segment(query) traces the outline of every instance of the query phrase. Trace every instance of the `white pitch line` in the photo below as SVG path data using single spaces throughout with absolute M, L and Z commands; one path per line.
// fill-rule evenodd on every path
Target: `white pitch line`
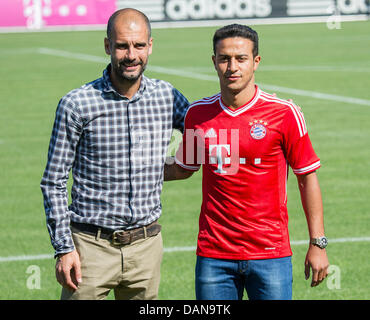
M 292 88 L 260 83 L 261 87 L 268 90 L 302 96 L 324 100 L 334 101 L 344 103 L 363 105 L 370 106 L 370 100 L 324 93 L 313 91 Z M 149 71 L 165 74 L 173 75 L 188 78 L 215 82 L 218 82 L 218 77 L 184 70 L 168 68 L 157 66 L 149 65 L 147 69 Z M 96 62 L 105 64 L 109 62 L 109 59 L 101 57 L 86 54 L 74 53 L 66 51 L 47 48 L 38 48 L 37 53 L 75 59 L 85 61 Z
M 344 67 L 340 66 L 308 65 L 267 65 L 263 64 L 258 67 L 258 72 L 264 71 L 265 72 L 270 72 L 293 71 L 299 71 L 322 72 L 328 72 L 326 71 L 335 72 L 349 72 L 370 73 L 370 66 L 352 66 Z M 181 68 L 188 71 L 197 72 L 214 73 L 215 70 L 213 66 L 205 67 L 187 67 L 185 66 Z
M 0 257 L 0 263 L 3 262 L 26 261 L 52 259 L 54 255 L 50 254 L 41 254 L 39 255 L 22 255 L 16 256 Z M 370 237 L 351 237 L 347 238 L 339 238 L 329 239 L 329 244 L 340 243 L 364 242 L 370 242 Z M 181 252 L 190 252 L 188 251 L 194 252 L 197 248 L 194 246 L 185 246 L 181 247 L 174 247 L 164 248 L 164 253 Z M 294 240 L 290 242 L 292 246 L 299 245 L 308 245 L 308 240 L 300 240 L 294 241 Z
M 16 256 L 0 257 L 0 262 L 8 262 L 21 261 L 40 260 L 50 259 L 54 257 L 53 256 L 52 254 L 41 254 L 37 255 L 22 255 Z
M 109 59 L 107 58 L 85 54 L 69 52 L 70 51 L 59 50 L 48 48 L 38 48 L 37 51 L 38 53 L 42 54 L 55 56 L 80 60 L 85 61 L 101 63 L 105 63 L 104 64 L 109 62 Z
M 328 94 L 314 91 L 310 91 L 298 89 L 283 87 L 274 85 L 264 84 L 260 84 L 262 87 L 272 91 L 276 91 L 300 96 L 304 96 L 312 98 L 316 98 L 322 100 L 326 100 L 340 102 L 345 102 L 350 104 L 354 104 L 370 106 L 370 100 L 363 99 L 351 97 Z
M 328 242 L 329 244 L 334 243 L 356 242 L 370 242 L 370 237 L 349 237 L 347 238 L 339 238 L 329 239 Z M 303 245 L 308 244 L 308 240 L 298 240 L 294 241 L 294 240 L 290 242 L 292 246 L 293 245 Z
M 40 48 L 36 51 L 41 54 L 57 56 L 59 57 L 75 59 L 85 61 L 102 63 L 106 64 L 110 62 L 109 58 L 100 57 L 86 54 L 73 53 L 66 51 L 47 48 Z M 218 78 L 216 76 L 212 76 L 201 74 L 196 73 L 189 71 L 168 68 L 157 66 L 148 65 L 147 70 L 153 72 L 172 75 L 198 79 L 201 80 L 217 81 Z
M 370 72 L 370 68 L 368 67 L 345 67 L 327 66 L 323 66 L 293 65 L 262 65 L 260 66 L 259 66 L 258 70 L 263 71 L 273 71 L 271 72 L 278 71 L 278 72 L 285 71 L 299 71 L 322 72 L 328 72 L 326 71 L 335 72 L 353 72 L 368 73 Z

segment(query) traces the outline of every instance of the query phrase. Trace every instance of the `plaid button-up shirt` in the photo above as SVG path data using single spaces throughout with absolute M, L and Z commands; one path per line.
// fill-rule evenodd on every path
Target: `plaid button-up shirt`
M 58 105 L 48 153 L 48 162 L 41 183 L 48 230 L 56 254 L 72 251 L 74 247 L 70 229 L 70 222 L 86 223 L 112 229 L 129 229 L 146 225 L 158 219 L 161 214 L 161 205 L 160 198 L 163 182 L 163 172 L 166 154 L 173 128 L 183 130 L 184 117 L 189 104 L 187 99 L 170 84 L 164 81 L 152 79 L 143 76 L 139 90 L 131 99 L 121 96 L 112 86 L 109 76 L 110 65 L 103 71 L 103 77 L 70 92 L 61 99 Z M 72 168 L 73 184 L 71 194 L 71 204 L 68 205 L 67 181 Z

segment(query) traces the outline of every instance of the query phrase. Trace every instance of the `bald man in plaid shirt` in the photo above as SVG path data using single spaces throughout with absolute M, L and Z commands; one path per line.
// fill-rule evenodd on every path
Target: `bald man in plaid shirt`
M 170 84 L 164 81 L 146 78 L 143 73 L 152 49 L 151 29 L 147 17 L 135 9 L 123 9 L 114 13 L 109 20 L 105 40 L 105 52 L 111 56 L 111 62 L 104 71 L 102 77 L 68 93 L 60 100 L 57 110 L 49 148 L 47 165 L 41 182 L 48 229 L 57 260 L 56 265 L 56 278 L 62 286 L 62 299 L 104 299 L 113 288 L 116 299 L 156 299 L 160 280 L 160 267 L 163 249 L 160 227 L 157 221 L 161 214 L 160 198 L 163 181 L 163 171 L 167 148 L 171 138 L 173 127 L 183 131 L 183 119 L 189 104 L 186 98 Z M 67 180 L 71 169 L 73 178 L 71 202 L 68 206 Z

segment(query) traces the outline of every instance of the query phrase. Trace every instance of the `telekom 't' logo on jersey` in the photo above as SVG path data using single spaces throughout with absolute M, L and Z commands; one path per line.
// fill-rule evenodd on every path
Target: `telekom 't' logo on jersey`
M 206 163 L 205 158 L 206 156 L 205 151 L 206 141 L 208 141 L 208 154 L 209 164 L 217 164 L 217 169 L 213 172 L 220 174 L 225 174 L 230 175 L 235 174 L 238 172 L 240 160 L 239 155 L 239 129 L 227 129 L 223 129 L 215 130 L 212 128 L 205 133 L 202 129 L 192 130 L 194 129 L 187 129 L 185 133 L 186 135 L 186 163 L 200 165 Z
M 215 170 L 216 173 L 225 174 L 228 172 L 224 170 L 223 169 L 223 164 L 230 164 L 230 157 L 227 157 L 223 158 L 222 152 L 224 148 L 227 152 L 227 155 L 230 155 L 230 145 L 226 144 L 224 145 L 209 145 L 209 162 L 212 164 L 216 164 L 218 165 L 217 170 Z M 212 152 L 215 148 L 216 150 L 216 157 L 212 156 Z

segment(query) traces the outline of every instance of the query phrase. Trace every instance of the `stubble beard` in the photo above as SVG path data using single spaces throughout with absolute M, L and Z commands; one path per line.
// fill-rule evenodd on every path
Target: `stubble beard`
M 125 64 L 130 63 L 126 61 L 117 61 L 115 65 L 116 67 L 112 67 L 112 70 L 115 74 L 118 81 L 122 83 L 127 83 L 127 82 L 131 83 L 135 83 L 136 82 L 140 79 L 146 68 L 147 63 L 143 62 L 139 63 L 140 69 L 137 73 L 133 73 L 127 72 L 124 70 L 125 66 Z M 112 66 L 114 65 L 113 63 L 112 62 Z

